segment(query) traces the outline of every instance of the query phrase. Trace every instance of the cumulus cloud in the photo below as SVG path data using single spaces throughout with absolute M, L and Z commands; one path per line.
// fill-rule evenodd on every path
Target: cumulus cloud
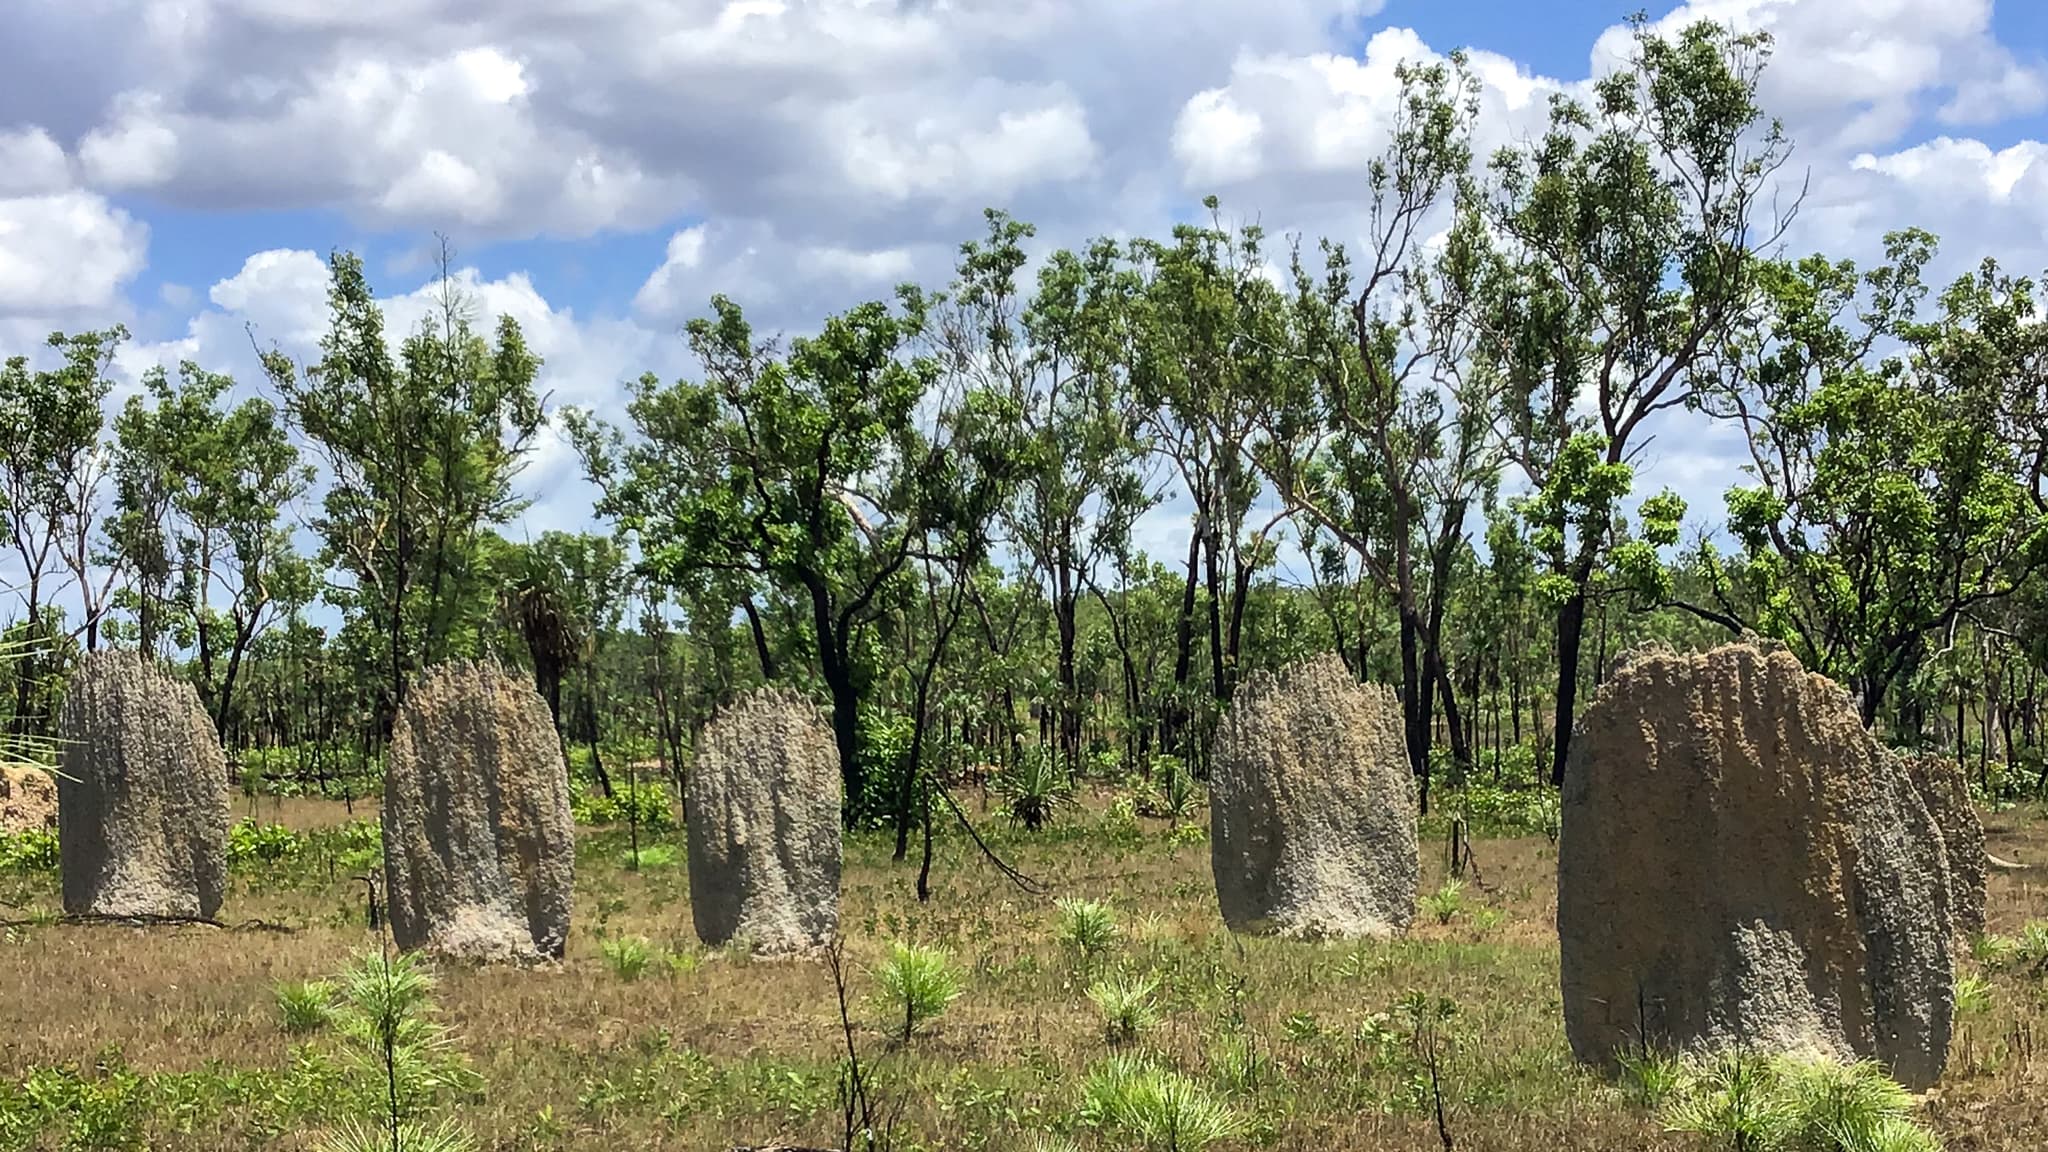
M 148 228 L 98 194 L 79 190 L 0 199 L 0 314 L 63 317 L 81 313 L 112 314 L 122 310 L 122 291 L 144 266 Z

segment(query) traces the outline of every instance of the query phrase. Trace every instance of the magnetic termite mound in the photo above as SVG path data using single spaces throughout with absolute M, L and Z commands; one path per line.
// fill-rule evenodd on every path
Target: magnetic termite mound
M 813 703 L 788 688 L 765 687 L 748 694 L 721 711 L 704 729 L 687 783 L 687 842 L 692 914 L 699 939 L 715 946 L 742 939 L 760 954 L 808 953 L 827 944 L 837 931 L 841 862 L 841 774 L 833 732 Z
M 1418 881 L 1417 790 L 1403 742 L 1401 707 L 1390 689 L 1357 683 L 1339 659 L 1329 655 L 1272 673 L 1253 674 L 1240 686 L 1214 738 L 1211 760 L 1212 867 L 1222 914 L 1232 931 L 1316 938 L 1383 937 L 1403 932 L 1413 921 Z
M 382 815 L 387 899 L 393 938 L 399 946 L 473 962 L 527 961 L 562 957 L 568 936 L 573 892 L 574 832 L 566 767 L 547 705 L 530 684 L 494 662 L 457 661 L 435 667 L 412 686 L 399 712 L 387 757 Z
M 1900 759 L 1878 746 L 1840 686 L 1807 670 L 1783 647 L 1746 640 L 1696 654 L 1654 649 L 1630 653 L 1596 694 L 1574 731 L 1563 785 L 1558 905 L 1563 1003 L 1568 1040 L 1580 1059 L 1602 1063 L 1643 1047 L 1685 1050 L 1737 1048 L 1877 1059 L 1910 1088 L 1932 1084 L 1944 1065 L 1952 1028 L 1955 903 L 1942 830 Z
M 226 884 L 226 842 L 231 804 L 226 763 L 215 729 L 193 686 L 139 653 L 101 650 L 87 655 L 68 682 L 59 726 L 60 746 L 56 793 L 63 901 L 67 914 L 106 917 L 213 918 L 220 907 Z

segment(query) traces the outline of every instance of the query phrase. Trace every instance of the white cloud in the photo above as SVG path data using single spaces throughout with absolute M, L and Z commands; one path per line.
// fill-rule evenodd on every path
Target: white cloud
M 75 312 L 116 313 L 122 308 L 121 292 L 143 267 L 148 237 L 147 227 L 93 192 L 70 191 L 0 200 L 0 315 L 11 313 L 56 317 Z
M 41 127 L 29 127 L 0 133 L 0 197 L 32 196 L 64 191 L 71 183 L 68 160 L 62 147 Z

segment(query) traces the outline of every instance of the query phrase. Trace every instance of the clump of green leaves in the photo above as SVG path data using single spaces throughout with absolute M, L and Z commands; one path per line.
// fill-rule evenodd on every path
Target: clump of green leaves
M 1055 902 L 1058 914 L 1057 939 L 1073 955 L 1084 968 L 1114 948 L 1119 931 L 1114 911 L 1107 904 L 1080 898 L 1062 898 Z
M 1136 1056 L 1116 1055 L 1092 1068 L 1085 1083 L 1080 1111 L 1082 1123 L 1155 1152 L 1195 1152 L 1245 1132 L 1244 1119 L 1195 1080 Z
M 291 1035 L 304 1035 L 320 1031 L 329 1026 L 334 1017 L 335 985 L 326 979 L 281 984 L 276 990 L 275 997 L 284 1031 Z
M 296 857 L 303 848 L 303 839 L 282 823 L 262 824 L 245 817 L 230 827 L 227 845 L 227 857 L 230 865 L 242 865 L 251 862 L 278 862 Z
M 1202 807 L 1203 797 L 1201 788 L 1180 757 L 1160 756 L 1154 758 L 1154 779 L 1151 787 L 1138 803 L 1138 811 L 1144 815 L 1166 819 L 1175 827 L 1191 817 Z
M 1465 885 L 1462 880 L 1449 879 L 1434 893 L 1422 896 L 1419 901 L 1421 908 L 1440 925 L 1447 924 L 1464 910 L 1463 892 Z
M 1073 784 L 1052 756 L 1045 749 L 1031 749 L 1002 767 L 991 780 L 991 790 L 1003 805 L 1006 814 L 1013 823 L 1027 830 L 1038 831 L 1051 824 L 1058 810 L 1073 803 Z
M 1734 1152 L 1938 1152 L 1939 1143 L 1912 1120 L 1913 1097 L 1872 1061 L 1843 1064 L 1826 1059 L 1727 1052 L 1699 1062 L 1678 1063 L 1677 1083 L 1666 1085 L 1660 1113 L 1668 1130 L 1694 1133 Z
M 480 1081 L 454 1046 L 448 1029 L 433 1018 L 433 977 L 413 954 L 361 953 L 335 982 L 339 995 L 332 1020 L 349 1072 L 346 1088 L 358 1114 L 330 1130 L 321 1146 L 324 1152 L 459 1152 L 474 1147 L 474 1141 L 451 1120 L 430 1127 L 425 1116 L 447 1093 L 475 1091 Z
M 57 833 L 51 830 L 32 829 L 13 834 L 0 834 L 0 870 L 39 871 L 54 871 L 60 866 L 60 852 Z
M 940 949 L 897 942 L 892 944 L 889 955 L 874 968 L 873 974 L 878 986 L 876 1000 L 883 1010 L 901 1023 L 900 1040 L 907 1042 L 918 1025 L 938 1017 L 962 992 L 960 981 L 946 953 Z
M 1128 974 L 1119 974 L 1096 981 L 1087 988 L 1086 994 L 1101 1016 L 1106 1040 L 1114 1046 L 1134 1041 L 1158 1023 L 1160 1015 L 1152 1000 L 1159 983 L 1155 978 L 1141 978 Z
M 622 981 L 630 982 L 638 980 L 645 972 L 654 957 L 653 951 L 646 939 L 639 937 L 613 937 L 602 941 L 601 951 L 605 964 Z
M 1955 1010 L 1958 1016 L 1979 1015 L 1989 1010 L 1993 1000 L 1993 992 L 1989 982 L 1980 977 L 1972 975 L 1962 975 L 1955 980 L 1954 997 Z

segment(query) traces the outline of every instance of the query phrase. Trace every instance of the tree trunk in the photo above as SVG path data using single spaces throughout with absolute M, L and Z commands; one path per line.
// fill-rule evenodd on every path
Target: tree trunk
M 1557 694 L 1554 717 L 1554 743 L 1551 781 L 1553 786 L 1562 786 L 1574 717 L 1581 646 L 1585 621 L 1586 595 L 1582 586 L 1560 608 L 1556 625 L 1557 667 Z
M 742 599 L 744 613 L 748 622 L 762 677 L 765 683 L 777 680 L 778 672 L 777 665 L 769 646 L 759 612 L 750 596 Z
M 1190 537 L 1183 593 L 1176 631 L 1176 659 L 1174 673 L 1174 698 L 1162 711 L 1161 719 L 1160 746 L 1163 751 L 1172 752 L 1182 751 L 1180 744 L 1181 734 L 1187 723 L 1186 686 L 1191 672 L 1195 601 L 1198 586 L 1202 530 L 1199 522 Z

